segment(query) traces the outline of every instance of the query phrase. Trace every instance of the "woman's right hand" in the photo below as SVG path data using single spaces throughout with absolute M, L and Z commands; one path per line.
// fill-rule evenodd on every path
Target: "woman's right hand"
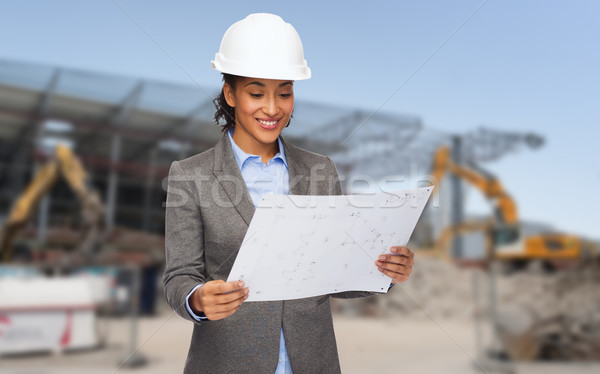
M 217 280 L 207 282 L 196 290 L 190 299 L 190 306 L 195 313 L 203 312 L 209 320 L 219 320 L 227 317 L 235 313 L 242 303 L 248 296 L 248 288 L 244 288 L 244 282 L 240 281 L 228 282 L 221 280 Z

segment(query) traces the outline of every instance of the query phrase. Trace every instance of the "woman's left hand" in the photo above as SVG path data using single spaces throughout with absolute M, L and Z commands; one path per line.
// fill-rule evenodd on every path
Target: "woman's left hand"
M 380 255 L 378 261 L 376 261 L 376 265 L 381 272 L 392 278 L 392 283 L 400 283 L 406 281 L 409 277 L 412 271 L 412 268 L 414 264 L 414 254 L 408 247 L 391 247 L 391 254 Z

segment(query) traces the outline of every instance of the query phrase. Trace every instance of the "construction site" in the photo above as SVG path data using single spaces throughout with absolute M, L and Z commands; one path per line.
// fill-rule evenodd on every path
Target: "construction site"
M 212 197 L 229 196 L 239 226 L 218 202 L 213 222 L 199 199 L 208 195 L 200 176 L 183 182 L 196 186 L 197 199 L 176 209 L 195 211 L 178 222 L 190 237 L 173 235 L 172 199 L 178 164 L 214 147 L 224 136 L 221 99 L 232 108 L 236 133 L 243 121 L 236 115 L 254 110 L 256 131 L 281 128 L 284 142 L 260 142 L 262 152 L 272 145 L 279 152 L 271 159 L 258 152 L 261 171 L 279 156 L 288 170 L 287 157 L 297 162 L 287 144 L 330 158 L 330 175 L 337 169 L 343 195 L 399 194 L 425 187 L 430 196 L 406 245 L 415 253 L 409 278 L 369 297 L 342 299 L 336 289 L 308 306 L 312 331 L 326 331 L 316 321 L 317 307 L 329 301 L 342 373 L 539 374 L 584 374 L 600 372 L 600 242 L 594 217 L 598 217 L 596 129 L 588 124 L 597 117 L 597 52 L 588 47 L 598 23 L 584 6 L 480 2 L 364 6 L 320 4 L 317 11 L 303 3 L 272 6 L 298 27 L 298 32 L 272 13 L 250 14 L 230 51 L 258 55 L 237 66 L 228 59 L 225 26 L 247 14 L 245 5 L 184 3 L 175 6 L 123 0 L 101 5 L 64 1 L 60 7 L 39 3 L 35 12 L 18 4 L 0 6 L 0 14 L 13 14 L 0 24 L 0 33 L 10 36 L 0 43 L 0 374 L 179 373 L 205 369 L 189 349 L 206 336 L 229 348 L 236 334 L 245 339 L 239 351 L 252 359 L 269 335 L 260 321 L 261 340 L 237 329 L 266 310 L 234 316 L 220 332 L 201 327 L 210 312 L 198 306 L 211 277 L 228 261 L 216 256 L 242 252 L 242 233 L 253 219 L 241 210 L 257 207 L 245 177 L 247 203 L 235 203 L 221 179 L 213 185 Z M 233 77 L 258 79 L 245 86 L 277 86 L 278 111 L 289 114 L 287 127 L 274 115 L 262 118 L 268 99 L 252 93 L 236 109 Z M 284 315 L 289 309 L 297 320 L 304 309 L 283 308 L 303 300 L 295 297 L 240 301 L 245 313 L 251 301 L 280 302 L 274 324 L 281 336 L 277 371 L 298 359 L 284 338 Z M 334 261 L 321 246 L 338 244 L 326 236 L 315 246 L 329 267 L 355 265 L 387 281 L 372 264 Z M 390 218 L 368 223 L 363 214 L 362 226 L 347 226 L 381 237 L 388 222 L 398 232 L 407 229 Z M 275 234 L 303 246 L 309 243 L 296 224 L 287 236 L 261 221 L 271 243 Z M 263 69 L 284 52 L 303 63 L 278 76 L 268 75 L 289 62 Z M 282 37 L 290 33 L 279 48 L 247 48 L 258 41 Z M 280 178 L 276 187 L 294 196 L 291 173 L 288 181 Z M 174 240 L 181 243 L 183 264 L 175 264 Z M 313 233 L 340 228 L 317 220 Z M 302 343 L 317 352 L 333 346 L 320 338 L 322 345 Z M 311 195 L 340 194 L 334 179 L 328 192 Z M 248 65 L 263 75 L 245 73 Z M 252 262 L 265 259 L 252 251 Z M 209 274 L 209 260 L 219 265 Z M 307 185 L 318 178 L 311 170 Z M 340 291 L 374 291 L 346 287 Z M 332 322 L 327 308 L 319 311 Z M 184 252 L 198 242 L 198 251 Z M 225 235 L 227 244 L 213 243 Z M 392 253 L 376 247 L 377 255 Z M 234 93 L 228 96 L 223 81 Z
M 167 308 L 162 295 L 161 275 L 164 264 L 164 182 L 171 162 L 211 148 L 220 131 L 211 121 L 212 99 L 196 88 L 4 60 L 0 62 L 1 180 L 2 237 L 0 279 L 0 369 L 6 373 L 44 367 L 44 373 L 92 372 L 137 369 L 141 372 L 174 372 L 181 370 L 191 329 Z M 484 170 L 485 164 L 517 152 L 534 152 L 545 145 L 543 135 L 477 128 L 467 134 L 446 134 L 426 128 L 418 117 L 402 117 L 378 113 L 370 117 L 370 125 L 344 145 L 343 141 L 370 113 L 298 101 L 293 125 L 284 131 L 287 139 L 304 148 L 332 157 L 346 182 L 367 175 L 375 181 L 389 175 L 408 175 L 415 186 L 434 184 L 440 195 L 429 204 L 410 241 L 418 259 L 410 280 L 385 296 L 332 303 L 344 372 L 374 372 L 353 361 L 376 363 L 386 356 L 385 340 L 375 349 L 360 344 L 361 336 L 390 328 L 407 329 L 423 340 L 422 354 L 433 354 L 457 338 L 450 370 L 415 364 L 411 372 L 496 372 L 541 373 L 559 365 L 558 373 L 581 366 L 582 373 L 598 370 L 592 363 L 600 358 L 600 282 L 598 242 L 521 220 L 509 187 Z M 466 187 L 485 197 L 490 203 L 489 216 L 467 217 L 462 207 Z M 364 192 L 364 186 L 347 184 L 346 193 Z M 386 164 L 373 162 L 382 156 L 398 162 Z

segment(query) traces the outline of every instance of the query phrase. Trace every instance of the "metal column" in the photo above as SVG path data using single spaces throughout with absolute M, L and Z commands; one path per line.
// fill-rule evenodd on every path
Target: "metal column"
M 118 174 L 117 165 L 121 158 L 121 145 L 122 137 L 120 133 L 114 133 L 111 140 L 111 159 L 108 185 L 105 221 L 107 232 L 109 232 L 114 226 L 116 211 L 117 198 Z M 124 122 L 128 119 L 132 110 L 137 104 L 143 90 L 144 82 L 140 82 L 136 86 L 123 101 L 120 107 L 113 116 L 111 122 L 113 128 L 120 128 Z
M 451 196 L 451 220 L 450 224 L 454 226 L 464 221 L 464 201 L 462 187 L 462 183 L 459 177 L 454 174 L 450 174 Z M 454 163 L 458 164 L 462 164 L 462 139 L 458 136 L 452 136 L 452 152 L 451 156 Z M 463 238 L 459 235 L 455 235 L 452 242 L 452 258 L 459 258 L 463 256 Z
M 150 226 L 152 210 L 151 207 L 152 203 L 152 199 L 154 184 L 154 180 L 156 176 L 156 171 L 157 155 L 158 151 L 157 148 L 153 148 L 150 152 L 149 167 L 147 171 L 146 180 L 145 190 L 144 195 L 144 201 L 142 223 L 142 229 L 145 231 L 150 231 L 151 227 Z
M 48 112 L 50 105 L 52 96 L 56 89 L 60 76 L 61 70 L 57 68 L 40 102 L 38 109 L 38 113 L 41 119 L 36 122 L 33 129 L 34 135 L 32 148 L 35 152 L 43 136 L 42 131 L 42 125 Z M 41 199 L 40 208 L 38 212 L 37 231 L 37 237 L 39 242 L 45 242 L 46 240 L 48 223 L 48 218 L 50 207 L 50 191 Z M 33 175 L 35 175 L 40 168 L 39 162 L 35 162 L 33 169 Z
M 107 197 L 105 222 L 108 232 L 114 227 L 115 214 L 115 209 L 117 201 L 117 194 L 118 172 L 116 166 L 120 159 L 121 145 L 121 134 L 114 134 L 111 141 L 111 164 L 107 189 Z

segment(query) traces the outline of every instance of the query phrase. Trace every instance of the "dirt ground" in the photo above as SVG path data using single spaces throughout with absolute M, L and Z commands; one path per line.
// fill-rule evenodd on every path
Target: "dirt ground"
M 396 317 L 382 318 L 350 317 L 336 315 L 334 319 L 339 352 L 343 373 L 350 374 L 376 373 L 447 374 L 458 373 L 462 374 L 477 373 L 473 360 L 477 355 L 475 344 L 473 324 L 468 321 L 452 320 L 433 321 L 425 318 L 420 319 Z M 178 373 L 182 370 L 191 333 L 191 324 L 173 314 L 165 308 L 161 308 L 162 312 L 156 317 L 141 318 L 137 345 L 139 349 L 138 354 L 148 360 L 146 365 L 134 369 L 118 365 L 129 353 L 130 319 L 124 318 L 107 320 L 108 342 L 104 348 L 82 352 L 70 352 L 12 357 L 0 357 L 0 374 L 86 374 L 125 373 L 153 374 Z M 517 367 L 516 374 L 557 373 L 589 374 L 600 372 L 598 365 L 521 365 Z

